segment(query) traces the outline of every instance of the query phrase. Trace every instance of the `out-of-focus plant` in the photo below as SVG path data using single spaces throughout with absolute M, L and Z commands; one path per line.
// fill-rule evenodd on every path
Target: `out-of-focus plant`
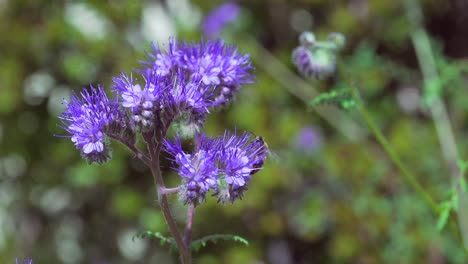
M 233 22 L 237 19 L 240 14 L 240 6 L 234 2 L 227 2 L 222 4 L 213 10 L 208 14 L 205 17 L 202 24 L 202 30 L 204 35 L 209 38 L 214 38 L 218 36 L 228 24 Z
M 465 252 L 468 252 L 468 214 L 465 209 L 468 202 L 468 195 L 464 175 L 467 168 L 467 164 L 459 159 L 454 135 L 444 102 L 440 98 L 441 92 L 444 86 L 458 76 L 462 68 L 457 66 L 445 67 L 442 76 L 439 76 L 436 62 L 430 44 L 428 36 L 421 25 L 422 16 L 416 1 L 408 0 L 405 7 L 410 21 L 414 28 L 411 37 L 423 75 L 424 86 L 422 100 L 423 106 L 427 108 L 432 115 L 436 128 L 444 160 L 452 176 L 453 188 L 449 191 L 448 200 L 438 203 L 430 192 L 419 181 L 415 174 L 400 156 L 374 120 L 371 113 L 367 108 L 361 97 L 359 86 L 347 68 L 338 66 L 337 60 L 339 56 L 338 52 L 344 45 L 345 41 L 344 36 L 338 33 L 330 34 L 329 39 L 323 42 L 316 42 L 313 32 L 303 32 L 299 38 L 300 45 L 292 53 L 292 60 L 299 72 L 306 77 L 320 80 L 333 77 L 336 84 L 331 90 L 317 95 L 309 104 L 315 106 L 326 103 L 335 105 L 344 110 L 356 109 L 366 122 L 371 131 L 390 159 L 398 169 L 405 180 L 416 192 L 438 218 L 437 227 L 441 231 L 449 221 L 456 237 L 461 239 Z M 457 221 L 460 231 L 455 230 Z M 453 212 L 457 214 L 459 218 L 455 218 Z
M 60 117 L 63 123 L 63 127 L 70 135 L 71 141 L 89 163 L 103 164 L 111 158 L 110 139 L 116 140 L 126 146 L 145 164 L 150 168 L 158 196 L 159 205 L 171 233 L 172 237 L 168 238 L 157 232 L 142 232 L 136 237 L 155 237 L 177 249 L 180 254 L 182 263 L 192 263 L 191 251 L 204 246 L 207 242 L 222 239 L 230 239 L 247 244 L 245 239 L 231 235 L 211 235 L 192 242 L 191 235 L 195 208 L 204 202 L 209 191 L 223 204 L 241 199 L 252 176 L 261 169 L 268 154 L 267 145 L 261 137 L 254 137 L 251 133 L 226 132 L 221 136 L 212 139 L 201 131 L 207 115 L 211 109 L 227 105 L 244 84 L 253 82 L 254 78 L 249 56 L 239 53 L 235 47 L 226 45 L 220 40 L 189 44 L 172 39 L 167 50 L 163 50 L 155 45 L 141 68 L 134 74 L 122 74 L 114 78 L 112 87 L 113 97 L 108 97 L 102 86 L 92 87 L 72 96 L 69 102 L 65 102 L 67 109 Z M 160 169 L 160 154 L 162 150 L 170 154 L 175 165 L 175 169 L 181 177 L 182 183 L 176 188 L 167 188 Z M 171 212 L 167 196 L 175 193 L 188 207 L 185 231 L 181 233 Z M 193 151 L 189 152 L 183 149 L 183 139 L 190 139 L 194 141 Z M 177 136 L 173 142 L 167 140 L 167 133 L 173 126 Z M 139 149 L 137 135 L 141 135 L 146 151 Z M 140 75 L 141 79 L 133 76 Z

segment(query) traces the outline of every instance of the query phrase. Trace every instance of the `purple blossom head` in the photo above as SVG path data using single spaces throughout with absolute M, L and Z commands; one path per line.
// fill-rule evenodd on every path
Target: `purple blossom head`
M 303 46 L 299 46 L 294 50 L 292 55 L 292 59 L 298 70 L 306 77 L 324 78 L 333 74 L 335 70 L 336 66 L 336 58 L 332 51 L 325 49 L 313 49 L 307 48 Z
M 294 145 L 296 149 L 302 152 L 309 153 L 315 150 L 321 144 L 322 138 L 319 131 L 315 128 L 310 126 L 304 126 L 298 133 L 294 141 Z
M 191 73 L 194 80 L 199 80 L 206 85 L 214 85 L 220 87 L 230 87 L 237 90 L 243 84 L 253 82 L 253 76 L 250 72 L 253 68 L 250 63 L 250 59 L 249 55 L 240 54 L 234 46 L 225 45 L 221 39 L 216 41 L 207 41 L 206 43 L 194 44 L 187 44 L 183 45 L 183 54 L 180 58 L 180 64 Z
M 312 60 L 313 60 L 311 51 L 307 48 L 302 46 L 299 46 L 294 50 L 292 54 L 292 58 L 293 62 L 301 74 L 302 74 L 307 77 L 313 76 L 312 75 L 313 71 Z
M 108 98 L 101 85 L 96 88 L 92 87 L 88 90 L 83 90 L 79 95 L 73 94 L 69 102 L 65 102 L 67 108 L 63 114 L 59 117 L 62 121 L 63 127 L 70 135 L 72 141 L 86 159 L 90 162 L 95 162 L 101 164 L 110 159 L 110 152 L 109 147 L 106 141 L 106 132 L 109 126 L 114 122 L 119 122 L 124 114 L 120 111 L 118 102 Z
M 192 154 L 186 153 L 182 148 L 180 138 L 176 138 L 175 142 L 165 141 L 164 144 L 164 150 L 173 156 L 173 161 L 178 165 L 175 169 L 183 179 L 181 194 L 182 200 L 186 203 L 197 205 L 205 200 L 206 194 L 210 189 L 216 186 L 216 180 L 219 173 L 218 169 L 215 165 L 215 150 L 214 141 L 203 135 L 198 134 L 196 138 L 196 145 Z
M 213 106 L 220 105 L 227 103 L 240 88 L 244 84 L 253 82 L 253 76 L 251 72 L 253 69 L 248 55 L 240 54 L 234 46 L 225 45 L 222 40 L 193 43 L 178 42 L 171 38 L 167 52 L 162 50 L 153 45 L 153 50 L 149 55 L 149 60 L 144 62 L 145 69 L 159 72 L 176 74 L 182 70 L 186 75 L 190 77 L 191 82 L 198 84 L 198 88 L 205 89 L 204 86 L 213 87 L 212 100 L 214 102 Z
M 216 8 L 207 14 L 202 23 L 202 30 L 205 36 L 209 38 L 213 38 L 220 34 L 223 29 L 229 24 L 236 20 L 239 15 L 240 11 L 240 7 L 234 2 L 227 2 L 220 5 Z
M 334 33 L 330 34 L 328 40 L 321 42 L 315 40 L 315 35 L 311 32 L 303 32 L 299 38 L 300 46 L 295 49 L 292 54 L 292 60 L 295 65 L 301 74 L 308 78 L 313 77 L 320 79 L 333 75 L 336 69 L 336 53 L 344 47 L 345 43 L 345 37 L 339 33 Z
M 142 77 L 144 84 L 140 84 L 136 78 L 131 75 L 121 74 L 119 78 L 115 77 L 113 79 L 114 82 L 111 88 L 122 98 L 122 107 L 130 109 L 132 122 L 138 127 L 145 131 L 148 130 L 153 129 L 155 124 L 156 113 L 160 108 L 160 101 L 163 96 L 164 90 L 166 90 L 171 83 L 170 77 L 161 76 L 151 71 L 143 72 Z
M 224 203 L 228 201 L 233 202 L 238 198 L 242 198 L 243 192 L 247 189 L 247 185 L 250 180 L 252 175 L 262 168 L 264 161 L 268 155 L 268 151 L 267 146 L 261 137 L 252 138 L 251 134 L 245 132 L 240 135 L 232 134 L 226 132 L 224 136 L 219 139 L 218 148 L 217 163 L 221 173 L 218 183 L 216 194 L 220 202 Z
M 257 137 L 253 138 L 251 134 L 243 132 L 240 136 L 226 132 L 224 136 L 212 139 L 200 134 L 197 135 L 195 140 L 196 144 L 194 151 L 190 154 L 182 150 L 180 138 L 177 138 L 173 144 L 169 141 L 165 141 L 165 151 L 174 156 L 173 160 L 177 165 L 176 170 L 183 179 L 181 195 L 184 202 L 189 203 L 198 204 L 205 199 L 207 193 L 210 189 L 214 190 L 219 202 L 224 203 L 229 202 L 233 202 L 238 198 L 242 198 L 242 196 L 252 175 L 262 168 L 264 161 L 268 154 L 267 146 L 261 137 Z
M 198 82 L 193 82 L 191 78 L 187 75 L 185 70 L 179 70 L 169 78 L 168 77 L 166 85 L 168 89 L 164 89 L 162 98 L 160 104 L 160 115 L 163 125 L 166 126 L 174 121 L 178 134 L 186 138 L 192 138 L 202 127 L 206 116 L 209 112 L 209 108 L 213 106 L 214 103 L 212 99 L 213 87 L 202 85 Z

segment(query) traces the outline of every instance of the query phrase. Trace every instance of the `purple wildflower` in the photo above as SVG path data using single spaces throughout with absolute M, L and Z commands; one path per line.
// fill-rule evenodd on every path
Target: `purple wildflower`
M 166 140 L 164 143 L 164 147 L 167 152 L 173 156 L 173 160 L 178 166 L 176 169 L 178 173 L 183 179 L 181 195 L 182 199 L 185 203 L 190 203 L 197 205 L 204 200 L 209 189 L 216 187 L 216 179 L 218 175 L 218 168 L 215 167 L 215 154 L 214 141 L 203 135 L 198 134 L 196 138 L 197 144 L 192 154 L 186 153 L 182 148 L 180 138 L 176 138 L 174 144 Z
M 311 32 L 303 32 L 299 38 L 300 46 L 295 49 L 292 54 L 292 60 L 301 74 L 308 78 L 313 77 L 320 79 L 331 76 L 336 71 L 336 52 L 342 49 L 345 44 L 345 39 L 343 35 L 339 33 L 333 33 L 329 35 L 328 41 L 322 42 L 315 41 L 315 35 Z
M 331 51 L 324 49 L 316 49 L 312 50 L 303 46 L 299 46 L 294 50 L 292 55 L 292 59 L 294 63 L 300 72 L 306 77 L 310 77 L 323 78 L 331 75 L 334 73 L 336 66 L 336 60 L 335 56 Z
M 222 40 L 216 41 L 209 41 L 205 43 L 195 44 L 185 44 L 183 50 L 183 56 L 180 57 L 180 64 L 191 73 L 193 78 L 202 82 L 206 85 L 215 85 L 221 88 L 227 87 L 232 90 L 237 90 L 243 84 L 253 82 L 253 76 L 249 71 L 253 69 L 250 63 L 250 56 L 239 54 L 234 46 L 226 46 Z
M 219 138 L 219 142 L 217 160 L 217 164 L 223 176 L 219 178 L 216 194 L 220 202 L 224 203 L 228 201 L 233 202 L 238 198 L 242 198 L 243 193 L 247 188 L 247 184 L 250 180 L 252 175 L 262 168 L 264 161 L 268 155 L 268 150 L 267 146 L 261 137 L 257 137 L 252 140 L 251 134 L 244 132 L 240 136 L 226 132 L 224 136 Z
M 268 154 L 267 146 L 261 137 L 254 138 L 248 133 L 244 133 L 239 136 L 226 132 L 224 136 L 212 139 L 200 134 L 197 135 L 196 140 L 197 144 L 192 154 L 184 152 L 181 145 L 180 138 L 177 138 L 174 143 L 165 140 L 165 151 L 174 156 L 173 161 L 179 166 L 175 169 L 184 180 L 181 193 L 182 198 L 185 203 L 192 203 L 196 205 L 205 199 L 206 193 L 212 188 L 219 201 L 223 203 L 229 202 L 233 202 L 238 198 L 242 198 L 243 192 L 247 189 L 247 185 L 253 175 L 261 169 Z
M 218 35 L 223 30 L 225 26 L 231 23 L 236 20 L 239 15 L 240 11 L 240 7 L 234 2 L 227 2 L 222 4 L 213 10 L 207 15 L 202 23 L 202 29 L 204 33 L 208 38 L 212 38 Z
M 300 46 L 295 49 L 292 54 L 292 59 L 294 63 L 298 69 L 300 73 L 307 77 L 311 76 L 313 72 L 312 60 L 313 60 L 311 51 L 307 48 Z
M 240 88 L 244 84 L 253 82 L 253 76 L 250 72 L 253 68 L 250 63 L 250 56 L 238 53 L 235 47 L 226 45 L 222 40 L 197 43 L 190 43 L 180 42 L 170 39 L 168 51 L 164 52 L 153 44 L 153 50 L 149 55 L 149 61 L 144 62 L 147 68 L 144 70 L 151 70 L 165 74 L 170 72 L 177 73 L 183 70 L 190 76 L 192 83 L 199 84 L 199 89 L 207 89 L 203 86 L 213 87 L 212 99 L 214 103 L 213 106 L 224 104 L 229 101 Z
M 300 130 L 296 136 L 294 143 L 295 148 L 300 151 L 302 152 L 309 153 L 313 151 L 320 145 L 321 141 L 321 136 L 319 132 L 316 128 L 309 126 L 305 126 Z
M 106 95 L 101 85 L 96 88 L 92 87 L 88 90 L 85 90 L 80 93 L 80 96 L 72 95 L 70 102 L 66 102 L 67 108 L 65 112 L 59 117 L 62 121 L 64 125 L 64 129 L 71 135 L 71 139 L 74 143 L 76 147 L 89 162 L 94 162 L 101 164 L 108 160 L 110 156 L 109 146 L 106 143 L 106 139 L 105 134 L 109 125 L 115 121 L 118 121 L 123 118 L 123 113 L 120 111 L 118 102 L 110 99 Z

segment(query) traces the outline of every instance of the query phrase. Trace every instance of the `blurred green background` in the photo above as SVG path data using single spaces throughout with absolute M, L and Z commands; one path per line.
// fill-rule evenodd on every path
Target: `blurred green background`
M 330 106 L 318 107 L 315 112 L 306 105 L 318 91 L 325 91 L 337 85 L 332 79 L 321 82 L 303 80 L 294 69 L 290 57 L 291 52 L 298 44 L 297 36 L 304 30 L 314 31 L 319 39 L 331 32 L 341 32 L 347 36 L 347 45 L 341 57 L 342 66 L 359 86 L 366 104 L 402 158 L 416 173 L 418 178 L 438 202 L 448 197 L 450 182 L 448 171 L 442 161 L 434 127 L 427 110 L 421 107 L 421 75 L 410 37 L 411 27 L 406 16 L 403 2 L 390 0 L 301 0 L 251 1 L 237 1 L 242 9 L 239 19 L 225 28 L 220 38 L 239 46 L 239 51 L 252 54 L 258 82 L 244 87 L 230 106 L 209 116 L 205 127 L 209 134 L 221 133 L 225 128 L 247 130 L 264 137 L 273 151 L 262 172 L 255 174 L 243 200 L 231 205 L 220 206 L 212 199 L 197 208 L 194 226 L 194 238 L 214 233 L 238 234 L 251 241 L 248 247 L 230 241 L 209 245 L 193 255 L 196 263 L 270 263 L 274 264 L 317 263 L 466 263 L 460 246 L 449 229 L 439 233 L 435 227 L 437 219 L 401 179 L 399 172 L 368 133 L 365 125 L 355 113 L 343 113 Z M 166 43 L 170 35 L 185 40 L 203 40 L 200 27 L 203 17 L 223 1 L 180 0 L 156 1 L 94 0 L 90 1 L 0 0 L 0 263 L 14 263 L 15 257 L 32 257 L 36 264 L 71 263 L 105 264 L 124 263 L 177 263 L 177 257 L 153 240 L 131 239 L 138 232 L 144 230 L 167 232 L 164 221 L 157 207 L 156 196 L 149 171 L 121 146 L 114 144 L 113 160 L 102 166 L 89 165 L 82 159 L 70 140 L 53 136 L 64 133 L 58 126 L 58 116 L 64 109 L 62 102 L 74 90 L 99 83 L 109 87 L 112 76 L 135 69 L 152 42 Z M 442 95 L 447 103 L 462 157 L 466 157 L 468 94 L 463 73 L 468 50 L 468 2 L 464 0 L 436 1 L 419 1 L 424 14 L 424 24 L 429 33 L 445 85 Z M 164 160 L 164 174 L 170 186 L 176 186 L 179 177 L 168 169 L 172 164 Z M 177 218 L 183 223 L 186 211 L 183 205 L 174 198 L 172 205 Z

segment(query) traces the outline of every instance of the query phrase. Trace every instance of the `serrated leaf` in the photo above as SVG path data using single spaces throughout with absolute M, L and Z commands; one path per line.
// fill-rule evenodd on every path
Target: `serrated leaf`
M 132 241 L 134 241 L 135 238 L 139 238 L 143 239 L 147 237 L 151 238 L 155 238 L 159 239 L 160 243 L 161 246 L 165 246 L 166 244 L 172 247 L 175 245 L 173 238 L 164 236 L 159 232 L 147 231 L 143 231 L 138 233 L 132 237 Z
M 333 104 L 337 105 L 340 109 L 344 110 L 348 110 L 355 106 L 356 106 L 356 100 L 354 99 L 350 90 L 345 88 L 340 88 L 342 89 L 335 89 L 329 92 L 322 93 L 320 94 L 314 98 L 309 102 L 309 106 L 314 107 L 323 104 Z
M 212 234 L 214 235 L 209 235 L 199 239 L 195 240 L 191 243 L 191 247 L 192 251 L 197 251 L 206 246 L 208 241 L 209 242 L 216 243 L 220 240 L 230 240 L 241 243 L 248 246 L 248 244 L 249 244 L 247 240 L 239 236 L 230 234 Z

